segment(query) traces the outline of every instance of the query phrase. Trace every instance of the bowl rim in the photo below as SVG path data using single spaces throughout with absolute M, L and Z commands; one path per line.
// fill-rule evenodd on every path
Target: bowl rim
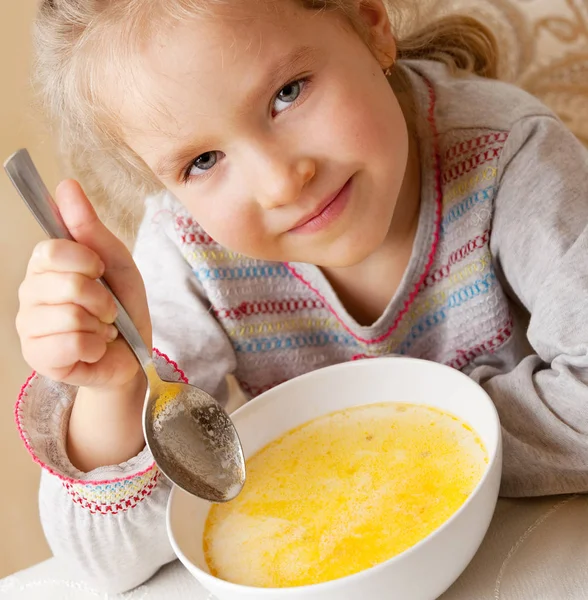
M 227 592 L 243 592 L 259 594 L 260 598 L 278 593 L 285 598 L 294 598 L 307 591 L 331 591 L 351 581 L 357 581 L 386 568 L 418 550 L 425 544 L 449 527 L 467 508 L 478 494 L 496 467 L 497 461 L 501 461 L 502 449 L 502 437 L 500 419 L 494 403 L 487 392 L 476 382 L 464 373 L 446 365 L 425 359 L 401 356 L 386 356 L 339 363 L 311 371 L 282 383 L 250 400 L 232 413 L 231 418 L 248 409 L 251 405 L 267 402 L 268 398 L 287 386 L 295 385 L 302 379 L 310 379 L 320 372 L 354 368 L 360 368 L 367 363 L 396 361 L 422 363 L 428 368 L 448 370 L 477 388 L 481 395 L 480 399 L 487 403 L 493 416 L 493 427 L 497 442 L 479 481 L 463 504 L 442 524 L 425 537 L 412 546 L 385 561 L 363 570 L 336 579 L 314 584 L 290 587 L 274 588 L 248 586 L 227 581 L 208 573 L 189 560 L 181 550 L 172 533 L 171 517 L 175 495 L 183 492 L 172 485 L 166 509 L 166 524 L 167 534 L 175 554 L 183 562 L 189 563 L 198 573 L 197 577 L 225 587 Z M 498 468 L 502 469 L 501 463 Z

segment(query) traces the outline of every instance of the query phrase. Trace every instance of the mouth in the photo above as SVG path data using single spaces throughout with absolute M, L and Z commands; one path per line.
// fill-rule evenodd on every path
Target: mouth
M 325 228 L 337 219 L 343 212 L 349 200 L 353 177 L 352 177 L 337 191 L 328 197 L 313 211 L 304 217 L 293 227 L 289 231 L 295 233 L 313 233 Z

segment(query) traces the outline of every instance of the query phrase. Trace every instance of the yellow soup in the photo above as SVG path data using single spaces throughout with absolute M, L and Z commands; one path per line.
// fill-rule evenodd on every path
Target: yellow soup
M 230 582 L 257 587 L 288 587 L 320 583 L 355 573 L 380 563 L 408 549 L 439 527 L 461 506 L 480 480 L 488 459 L 482 442 L 470 427 L 454 416 L 431 407 L 386 402 L 353 408 L 319 418 L 291 431 L 262 449 L 248 461 L 247 481 L 243 492 L 231 503 L 212 506 L 205 529 L 204 548 L 208 565 L 214 575 Z

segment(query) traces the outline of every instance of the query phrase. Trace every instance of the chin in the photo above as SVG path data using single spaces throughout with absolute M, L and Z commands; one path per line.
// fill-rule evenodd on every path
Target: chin
M 320 267 L 331 268 L 347 268 L 359 265 L 371 256 L 378 248 L 381 244 L 378 239 L 378 243 L 358 243 L 341 245 L 337 244 L 326 253 L 317 261 L 312 262 Z
M 325 259 L 328 259 L 329 263 L 324 265 L 325 267 L 338 268 L 345 268 L 357 266 L 365 261 L 381 247 L 385 240 L 388 232 L 389 227 L 378 227 L 384 221 L 381 221 L 370 228 L 364 228 L 360 231 L 356 231 L 354 235 L 344 236 L 335 242 L 325 255 Z

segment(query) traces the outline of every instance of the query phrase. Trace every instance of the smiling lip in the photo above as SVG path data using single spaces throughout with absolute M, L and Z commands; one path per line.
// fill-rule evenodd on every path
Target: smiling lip
M 345 208 L 349 200 L 352 178 L 350 178 L 342 188 L 328 198 L 312 213 L 303 218 L 299 223 L 289 231 L 299 233 L 311 233 L 316 232 L 328 226 L 339 217 Z

